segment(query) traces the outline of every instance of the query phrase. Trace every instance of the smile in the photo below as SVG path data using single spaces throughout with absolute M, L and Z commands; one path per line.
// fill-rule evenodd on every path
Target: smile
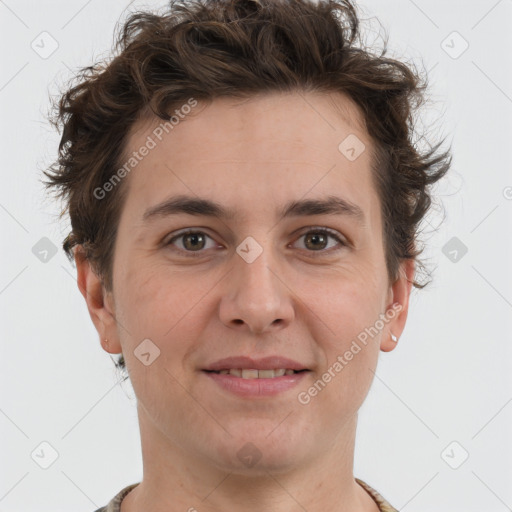
M 309 370 L 273 369 L 258 370 L 254 369 L 222 369 L 224 370 L 212 371 L 203 370 L 202 372 L 216 388 L 217 386 L 225 392 L 247 399 L 263 399 L 281 394 L 291 390 L 297 386 L 307 375 L 311 373 Z
M 267 369 L 263 370 L 253 369 L 225 369 L 212 372 L 217 374 L 226 375 L 228 374 L 236 377 L 240 377 L 244 379 L 268 379 L 277 377 L 281 377 L 285 375 L 292 375 L 300 372 L 292 369 L 282 369 Z M 305 369 L 300 371 L 306 371 Z

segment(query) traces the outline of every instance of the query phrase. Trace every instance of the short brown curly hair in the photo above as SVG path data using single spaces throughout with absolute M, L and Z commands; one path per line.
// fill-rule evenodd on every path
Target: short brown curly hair
M 83 68 L 76 78 L 77 82 L 62 95 L 56 105 L 52 123 L 62 131 L 58 159 L 45 174 L 47 188 L 54 188 L 66 204 L 60 216 L 69 213 L 72 230 L 62 244 L 65 251 L 73 261 L 73 248 L 79 244 L 107 290 L 112 290 L 112 266 L 117 227 L 126 194 L 124 183 L 114 188 L 107 201 L 98 200 L 93 191 L 108 181 L 119 167 L 130 129 L 143 111 L 150 109 L 163 120 L 169 120 L 172 109 L 192 98 L 208 101 L 221 97 L 248 97 L 267 92 L 343 92 L 358 105 L 375 149 L 373 177 L 381 202 L 387 271 L 391 282 L 396 282 L 401 259 L 417 259 L 421 252 L 416 243 L 419 225 L 431 205 L 430 186 L 444 176 L 451 164 L 450 151 L 440 152 L 441 141 L 422 152 L 414 141 L 415 129 L 414 114 L 425 101 L 426 79 L 411 65 L 386 57 L 386 44 L 379 55 L 357 44 L 360 39 L 359 21 L 354 4 L 347 0 L 172 0 L 164 14 L 144 12 L 132 13 L 118 32 L 112 61 Z M 413 280 L 414 287 L 422 288 L 426 285 Z M 125 367 L 122 355 L 118 366 Z

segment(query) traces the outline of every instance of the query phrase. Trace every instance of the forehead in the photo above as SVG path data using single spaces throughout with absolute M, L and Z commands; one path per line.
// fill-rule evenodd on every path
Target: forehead
M 269 139 L 269 133 L 279 136 L 274 142 L 294 142 L 307 144 L 309 151 L 316 147 L 329 145 L 336 150 L 341 136 L 352 134 L 357 135 L 364 142 L 370 144 L 369 136 L 365 128 L 365 122 L 359 109 L 349 97 L 340 93 L 307 93 L 303 92 L 285 93 L 274 92 L 243 98 L 221 97 L 209 102 L 197 101 L 192 98 L 173 107 L 171 122 L 166 122 L 145 109 L 140 119 L 132 127 L 127 137 L 127 147 L 133 149 L 147 134 L 152 133 L 159 143 L 162 138 L 169 143 L 187 138 L 188 147 L 201 148 L 206 137 L 209 143 L 222 142 L 215 152 L 227 154 L 237 152 L 236 142 L 249 139 L 254 145 Z M 185 153 L 176 154 L 176 158 L 187 157 Z M 226 132 L 230 132 L 231 140 L 225 140 Z
M 371 175 L 373 145 L 364 127 L 364 120 L 353 102 L 341 94 L 297 93 L 278 93 L 252 97 L 248 99 L 219 98 L 208 104 L 200 102 L 192 109 L 176 109 L 173 124 L 167 123 L 155 116 L 146 116 L 134 125 L 127 140 L 125 159 L 151 141 L 152 148 L 133 170 L 128 178 L 131 184 L 126 204 L 140 212 L 160 202 L 174 193 L 209 197 L 236 209 L 240 206 L 251 205 L 251 212 L 240 210 L 240 215 L 253 214 L 256 203 L 260 206 L 269 202 L 284 204 L 293 199 L 310 196 L 316 198 L 330 194 L 335 190 L 370 214 L 376 196 Z

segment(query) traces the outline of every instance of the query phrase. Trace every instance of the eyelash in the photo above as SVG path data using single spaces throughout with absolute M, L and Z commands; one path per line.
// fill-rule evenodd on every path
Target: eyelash
M 334 250 L 332 248 L 328 250 L 324 249 L 317 251 L 307 251 L 312 257 L 322 256 L 328 253 L 336 253 L 343 247 L 345 247 L 349 245 L 339 237 L 336 231 L 326 228 L 315 227 L 309 226 L 307 231 L 302 233 L 297 240 L 306 235 L 312 233 L 319 233 L 328 235 L 330 237 L 335 239 L 342 247 Z M 189 229 L 187 231 L 177 234 L 166 242 L 163 246 L 169 246 L 178 239 L 190 234 L 202 234 L 213 240 L 213 238 L 203 231 Z M 206 250 L 193 251 L 189 251 L 182 249 L 176 249 L 180 252 L 185 253 L 189 257 L 201 257 Z

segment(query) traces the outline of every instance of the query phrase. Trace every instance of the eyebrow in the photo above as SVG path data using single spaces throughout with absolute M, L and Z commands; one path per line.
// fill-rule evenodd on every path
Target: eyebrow
M 233 220 L 237 215 L 236 210 L 228 208 L 217 202 L 207 199 L 184 195 L 180 195 L 168 199 L 146 210 L 142 219 L 145 224 L 152 220 L 178 214 L 187 214 L 191 215 L 213 217 L 225 220 Z M 283 218 L 299 216 L 328 215 L 341 215 L 354 218 L 359 223 L 364 224 L 365 219 L 363 211 L 359 206 L 340 197 L 330 195 L 326 198 L 291 201 L 278 211 L 278 217 Z

